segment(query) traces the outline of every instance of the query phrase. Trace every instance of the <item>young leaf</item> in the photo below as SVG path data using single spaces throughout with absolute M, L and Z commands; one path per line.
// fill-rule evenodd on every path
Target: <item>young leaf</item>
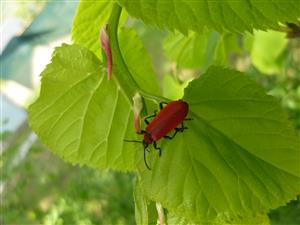
M 189 129 L 177 135 L 174 140 L 163 140 L 158 143 L 162 149 L 162 156 L 158 157 L 157 150 L 146 155 L 152 171 L 148 171 L 143 163 L 142 153 L 138 153 L 139 169 L 142 185 L 149 198 L 162 203 L 164 207 L 191 222 L 198 223 L 204 222 L 211 223 L 246 223 L 251 217 L 264 218 L 264 214 L 270 210 L 284 204 L 299 194 L 300 172 L 299 164 L 300 144 L 291 125 L 276 99 L 265 94 L 263 89 L 241 72 L 213 67 L 187 86 L 183 100 L 189 103 L 190 111 L 188 116 L 194 120 L 184 122 Z
M 120 170 L 132 170 L 134 166 L 135 145 L 124 145 L 123 138 L 135 138 L 135 133 L 133 125 L 133 114 L 131 110 L 131 100 L 120 87 L 114 77 L 111 81 L 107 81 L 106 77 L 102 70 L 101 63 L 94 54 L 86 49 L 76 45 L 64 45 L 55 50 L 52 61 L 41 74 L 42 78 L 42 83 L 40 97 L 29 107 L 29 119 L 32 129 L 36 132 L 43 143 L 51 150 L 65 160 L 70 162 L 88 166 L 105 168 L 108 167 Z
M 172 100 L 180 99 L 182 98 L 184 93 L 184 89 L 188 84 L 188 82 L 181 84 L 177 81 L 176 81 L 174 77 L 170 75 L 164 75 L 163 80 L 163 95 L 169 99 L 174 99 Z
M 238 32 L 251 31 L 255 29 L 277 28 L 279 22 L 296 22 L 299 17 L 299 0 L 275 1 L 212 1 L 206 0 L 200 1 L 180 0 L 182 1 L 171 0 L 167 1 L 147 0 L 140 1 L 124 0 L 119 0 L 120 4 L 127 10 L 129 14 L 142 20 L 148 24 L 154 24 L 160 27 L 172 30 L 177 29 L 183 33 L 187 33 L 189 29 L 198 32 L 202 32 L 204 28 L 213 29 L 221 32 L 225 31 Z
M 119 41 L 122 55 L 129 70 L 134 79 L 137 83 L 141 89 L 153 94 L 159 94 L 160 92 L 159 86 L 149 57 L 141 41 L 136 33 L 133 29 L 127 28 L 123 28 L 119 33 Z M 116 74 L 116 76 L 124 76 L 124 74 Z M 119 66 L 117 61 L 115 66 Z
M 176 33 L 170 33 L 164 41 L 164 49 L 168 57 L 172 60 L 176 62 L 178 67 L 183 68 L 199 68 L 203 63 L 205 59 L 204 58 L 206 49 L 207 39 L 208 34 L 199 35 L 195 33 L 190 33 L 187 37 L 179 33 L 175 32 Z

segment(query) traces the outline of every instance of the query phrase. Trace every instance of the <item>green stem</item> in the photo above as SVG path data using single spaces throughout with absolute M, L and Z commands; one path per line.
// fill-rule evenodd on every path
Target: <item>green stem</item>
M 119 20 L 122 9 L 116 2 L 114 4 L 109 20 L 107 28 L 107 32 L 109 37 L 110 45 L 112 53 L 113 64 L 112 68 L 114 74 L 117 74 L 117 79 L 121 87 L 127 95 L 132 97 L 138 92 L 145 98 L 158 102 L 169 101 L 169 100 L 163 97 L 150 94 L 145 91 L 140 89 L 140 88 L 134 79 L 127 66 L 124 60 L 119 46 L 118 37 L 118 28 Z
M 122 9 L 117 3 L 115 3 L 112 10 L 109 20 L 107 28 L 112 54 L 113 64 L 112 68 L 115 75 L 117 75 L 117 79 L 121 87 L 124 87 L 124 92 L 129 96 L 134 96 L 137 91 L 138 93 L 139 89 L 137 83 L 136 83 L 127 67 L 127 66 L 123 58 L 119 47 L 118 36 L 118 28 L 119 20 Z

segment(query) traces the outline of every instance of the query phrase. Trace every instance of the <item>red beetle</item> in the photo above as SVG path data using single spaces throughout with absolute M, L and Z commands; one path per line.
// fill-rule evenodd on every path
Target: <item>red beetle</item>
M 158 114 L 156 112 L 152 115 L 145 118 L 144 120 L 147 125 L 145 130 L 141 130 L 141 134 L 145 135 L 143 141 L 138 141 L 124 140 L 127 142 L 138 142 L 143 144 L 144 148 L 144 160 L 147 167 L 150 171 L 150 168 L 146 161 L 146 156 L 145 152 L 147 149 L 148 145 L 153 144 L 155 149 L 159 150 L 159 157 L 161 154 L 161 148 L 157 146 L 156 142 L 162 138 L 173 139 L 178 132 L 182 132 L 188 128 L 183 125 L 184 120 L 191 120 L 186 118 L 189 108 L 187 103 L 182 100 L 177 100 L 169 103 L 160 103 L 160 110 Z M 173 130 L 175 130 L 174 134 L 171 137 L 166 135 Z M 150 123 L 148 119 L 154 117 L 154 118 Z M 181 123 L 181 127 L 179 129 L 178 127 Z M 165 108 L 162 104 L 166 104 Z

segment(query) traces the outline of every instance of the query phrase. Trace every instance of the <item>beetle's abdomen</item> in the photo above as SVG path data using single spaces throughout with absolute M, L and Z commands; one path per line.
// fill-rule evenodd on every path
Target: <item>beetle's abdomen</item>
M 178 101 L 173 101 L 166 105 L 158 114 L 149 124 L 146 128 L 146 132 L 151 135 L 152 142 L 148 136 L 144 136 L 144 140 L 146 141 L 151 141 L 149 144 L 160 139 L 164 136 L 165 136 L 170 132 L 180 125 L 184 120 L 186 117 L 188 113 L 188 104 L 185 102 L 181 100 L 176 100 Z

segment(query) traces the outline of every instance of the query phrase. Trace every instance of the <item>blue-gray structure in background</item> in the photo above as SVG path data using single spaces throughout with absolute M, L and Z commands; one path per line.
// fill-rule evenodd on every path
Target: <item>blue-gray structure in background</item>
M 12 38 L 3 51 L 0 57 L 0 61 L 2 69 L 1 78 L 5 80 L 14 80 L 23 85 L 32 88 L 31 78 L 32 74 L 32 62 L 33 50 L 36 45 L 46 45 L 52 41 L 57 39 L 69 33 L 71 28 L 72 21 L 77 7 L 78 1 L 59 0 L 61 1 L 53 0 L 48 2 L 41 12 L 33 21 L 27 29 L 19 36 Z

